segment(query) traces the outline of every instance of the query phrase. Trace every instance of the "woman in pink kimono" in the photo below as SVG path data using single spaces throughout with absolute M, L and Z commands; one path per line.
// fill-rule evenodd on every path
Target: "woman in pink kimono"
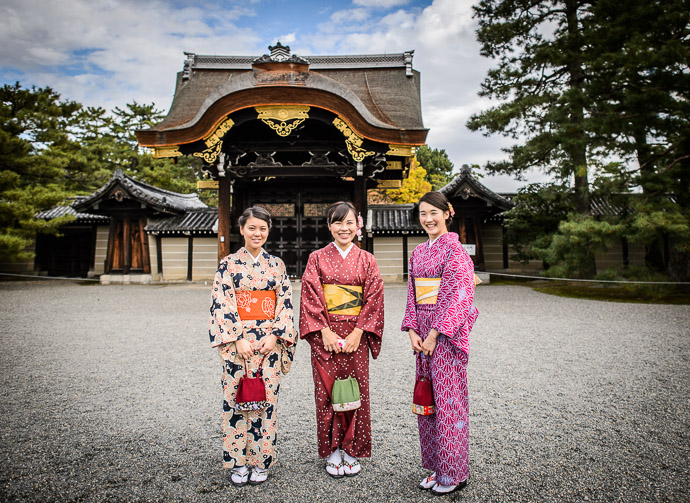
M 407 305 L 401 330 L 408 332 L 413 349 L 416 353 L 416 376 L 430 378 L 432 382 L 435 410 L 435 414 L 418 416 L 418 422 L 423 466 L 433 472 L 422 480 L 420 487 L 440 495 L 452 492 L 465 486 L 469 476 L 468 409 L 467 366 L 469 347 L 469 333 L 479 313 L 473 303 L 475 284 L 473 262 L 459 241 L 458 235 L 447 230 L 454 212 L 444 194 L 430 191 L 419 200 L 419 220 L 429 237 L 428 241 L 417 246 L 410 257 Z
M 277 402 L 280 378 L 289 371 L 293 357 L 296 334 L 293 323 L 292 288 L 282 259 L 270 255 L 262 249 L 271 226 L 270 214 L 264 209 L 256 206 L 247 209 L 239 219 L 240 232 L 244 240 L 244 247 L 221 260 L 213 282 L 209 329 L 211 345 L 217 348 L 223 364 L 222 384 L 223 392 L 223 467 L 231 470 L 231 480 L 234 485 L 259 484 L 267 479 L 269 469 L 276 463 Z M 266 393 L 266 401 L 237 402 L 238 382 L 246 373 L 251 377 L 262 376 Z
M 380 352 L 383 329 L 383 284 L 373 255 L 355 246 L 353 240 L 363 225 L 351 203 L 339 202 L 330 206 L 326 220 L 335 241 L 321 249 L 311 253 L 302 280 L 300 311 L 300 334 L 310 343 L 316 407 L 318 450 L 320 457 L 327 458 L 326 472 L 333 477 L 354 476 L 362 470 L 358 458 L 371 456 L 371 429 L 369 391 L 369 351 L 374 359 Z M 358 381 L 361 405 L 354 410 L 335 411 L 331 396 L 335 380 L 353 377 Z

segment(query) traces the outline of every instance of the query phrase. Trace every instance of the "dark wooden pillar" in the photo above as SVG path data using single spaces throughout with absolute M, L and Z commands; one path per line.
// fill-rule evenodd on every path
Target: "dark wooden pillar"
M 354 181 L 353 202 L 354 205 L 361 214 L 364 220 L 367 218 L 367 212 L 368 208 L 367 203 L 366 177 L 364 175 L 362 162 L 357 162 L 357 174 Z M 367 249 L 368 237 L 366 232 L 362 229 L 363 240 L 358 242 L 359 247 L 365 250 Z
M 123 256 L 123 274 L 130 274 L 131 260 L 132 241 L 131 236 L 131 220 L 129 216 L 126 216 L 123 221 L 123 249 L 124 247 Z
M 162 245 L 162 238 L 160 234 L 156 234 L 156 239 L 157 259 L 157 263 L 158 273 L 162 282 L 163 280 L 163 261 L 162 252 L 163 254 Z
M 193 236 L 190 234 L 188 237 L 187 263 L 187 281 L 192 281 L 193 267 Z
M 218 261 L 230 254 L 230 230 L 231 226 L 230 211 L 230 189 L 231 185 L 228 177 L 220 177 L 218 187 Z
M 105 274 L 109 274 L 113 268 L 114 258 L 116 252 L 115 249 L 117 242 L 117 222 L 115 217 L 110 217 L 110 225 L 106 257 L 104 270 Z
M 144 226 L 145 217 L 141 216 L 139 220 L 139 235 L 141 240 L 142 268 L 144 274 L 151 274 L 151 266 L 149 244 L 148 235 L 146 234 L 144 229 L 145 225 Z
M 475 261 L 475 265 L 479 266 L 481 269 L 485 269 L 485 262 L 484 258 L 482 237 L 481 228 L 481 218 L 478 214 L 474 216 L 474 235 L 476 247 L 475 252 L 476 256 Z
M 501 226 L 502 232 L 502 250 L 503 268 L 508 270 L 509 264 L 509 250 L 507 238 L 507 233 L 505 227 L 502 222 Z

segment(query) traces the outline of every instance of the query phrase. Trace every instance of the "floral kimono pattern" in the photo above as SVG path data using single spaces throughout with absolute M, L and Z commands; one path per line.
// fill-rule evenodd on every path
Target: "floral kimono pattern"
M 444 485 L 455 485 L 465 480 L 469 475 L 469 428 L 467 375 L 466 371 L 469 349 L 469 334 L 478 315 L 478 309 L 473 305 L 474 291 L 474 269 L 472 260 L 460 243 L 456 233 L 447 233 L 440 236 L 431 245 L 428 241 L 417 246 L 410 257 L 407 305 L 402 325 L 403 332 L 412 329 L 424 340 L 432 328 L 440 333 L 430 364 L 422 361 L 424 355 L 416 354 L 416 377 L 431 375 L 436 413 L 428 416 L 418 416 L 418 423 L 423 466 L 437 473 L 437 481 Z M 415 278 L 441 278 L 436 304 L 420 304 L 415 301 Z
M 324 248 L 311 253 L 302 280 L 300 311 L 300 334 L 310 343 L 316 407 L 318 451 L 320 457 L 328 457 L 338 446 L 353 457 L 371 457 L 371 428 L 369 390 L 369 352 L 376 359 L 380 351 L 383 328 L 383 284 L 373 255 L 354 246 L 344 259 L 332 242 Z M 360 314 L 336 314 L 327 310 L 323 284 L 332 285 L 353 285 L 363 288 Z M 331 393 L 335 380 L 354 376 L 359 384 L 361 408 L 345 412 L 334 412 L 331 400 Z M 325 350 L 320 330 L 329 326 L 339 337 L 344 338 L 357 327 L 364 331 L 358 349 L 352 353 L 334 353 Z M 347 311 L 347 306 L 343 304 L 341 313 Z
M 289 371 L 293 359 L 296 340 L 293 319 L 292 290 L 283 261 L 262 250 L 256 261 L 246 249 L 242 249 L 222 259 L 213 282 L 210 312 L 209 333 L 211 345 L 217 348 L 223 364 L 223 371 L 221 380 L 223 392 L 223 468 L 247 465 L 268 469 L 276 462 L 277 400 L 281 376 Z M 255 349 L 261 339 L 271 333 L 278 338 L 275 349 L 264 356 L 255 351 L 253 356 L 246 363 L 252 377 L 261 365 L 268 406 L 261 410 L 242 412 L 235 409 L 235 401 L 239 380 L 245 373 L 245 361 L 236 353 L 236 341 L 245 338 Z M 241 320 L 239 311 L 248 312 L 252 309 L 274 314 L 273 319 Z M 252 296 L 248 291 L 268 291 L 275 291 L 275 302 L 267 296 L 256 306 L 252 306 Z

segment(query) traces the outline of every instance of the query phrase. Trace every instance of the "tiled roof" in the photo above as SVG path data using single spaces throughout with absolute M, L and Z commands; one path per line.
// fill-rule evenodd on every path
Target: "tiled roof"
M 399 234 L 403 232 L 412 233 L 424 233 L 415 215 L 413 204 L 395 204 L 393 205 L 370 205 L 368 213 L 369 216 L 366 230 L 376 234 Z
M 217 208 L 208 208 L 203 210 L 192 210 L 181 215 L 151 220 L 145 228 L 146 233 L 157 234 L 216 234 L 218 227 L 217 223 L 218 217 L 218 212 Z
M 91 195 L 73 204 L 74 208 L 78 211 L 94 211 L 102 200 L 107 199 L 113 192 L 118 185 L 128 192 L 131 197 L 159 211 L 169 213 L 181 213 L 190 210 L 208 208 L 200 199 L 197 194 L 183 194 L 158 188 L 135 179 L 125 174 L 122 170 L 117 169 L 109 182 Z
M 303 98 L 302 104 L 317 106 L 323 105 L 319 100 L 336 100 L 331 105 L 341 100 L 356 111 L 371 128 L 370 134 L 393 139 L 388 143 L 423 143 L 427 132 L 422 122 L 420 73 L 412 69 L 413 51 L 393 54 L 313 56 L 300 57 L 304 68 L 285 70 L 293 77 L 277 82 L 265 81 L 267 72 L 257 72 L 253 65 L 267 57 L 198 55 L 187 53 L 183 71 L 178 73 L 175 93 L 169 112 L 163 121 L 149 129 L 136 132 L 140 143 L 149 146 L 197 141 L 196 127 L 202 127 L 207 115 L 214 115 L 213 123 L 237 109 L 247 107 L 249 102 L 239 101 L 242 96 L 255 92 L 260 104 L 288 104 Z M 291 59 L 276 59 L 275 63 L 288 63 Z
M 74 223 L 81 223 L 85 224 L 90 223 L 97 223 L 108 224 L 110 220 L 108 216 L 78 212 L 71 206 L 55 206 L 55 207 L 39 212 L 35 216 L 37 219 L 50 220 L 68 215 L 76 217 Z
M 459 174 L 449 183 L 438 190 L 449 198 L 457 196 L 467 199 L 470 197 L 476 197 L 484 200 L 502 211 L 510 210 L 515 204 L 508 199 L 496 193 L 474 178 L 468 165 L 463 165 Z

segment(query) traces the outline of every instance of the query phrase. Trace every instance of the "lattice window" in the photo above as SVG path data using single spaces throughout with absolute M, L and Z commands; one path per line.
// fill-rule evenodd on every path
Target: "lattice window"
M 270 213 L 272 217 L 295 217 L 295 205 L 292 203 L 261 203 L 257 205 L 265 209 Z
M 329 204 L 327 203 L 304 203 L 304 217 L 325 217 Z

